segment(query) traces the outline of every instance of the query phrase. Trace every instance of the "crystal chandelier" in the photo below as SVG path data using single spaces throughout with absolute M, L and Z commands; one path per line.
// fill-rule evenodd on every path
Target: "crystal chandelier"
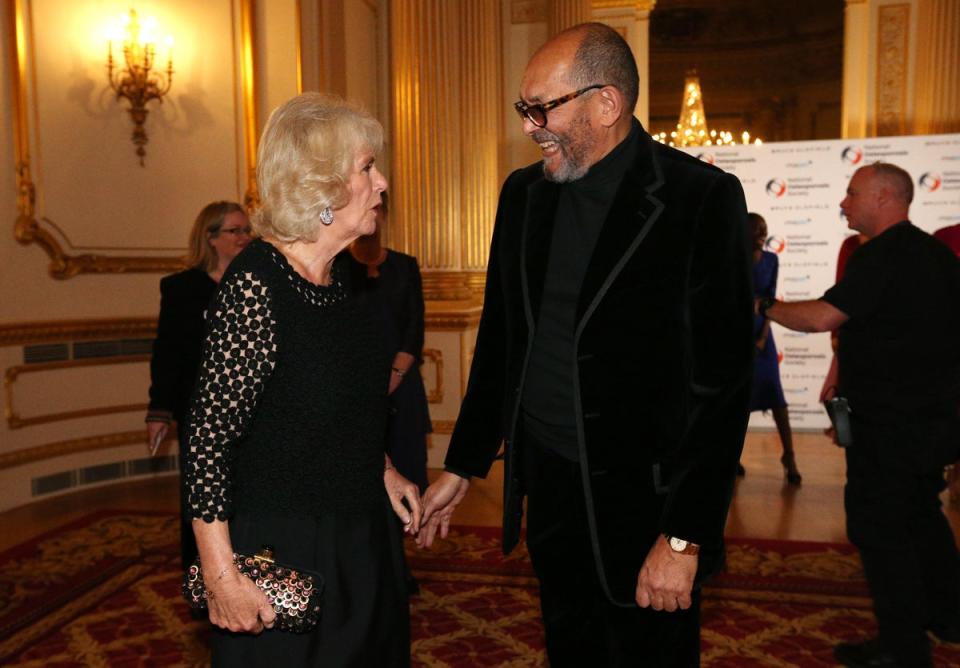
M 675 131 L 657 133 L 652 137 L 662 143 L 677 147 L 698 146 L 714 146 L 739 144 L 762 144 L 762 140 L 758 138 L 751 139 L 750 133 L 745 131 L 741 134 L 739 143 L 731 132 L 724 130 L 709 129 L 704 110 L 703 98 L 698 75 L 694 69 L 687 73 L 685 80 L 684 93 L 678 122 Z

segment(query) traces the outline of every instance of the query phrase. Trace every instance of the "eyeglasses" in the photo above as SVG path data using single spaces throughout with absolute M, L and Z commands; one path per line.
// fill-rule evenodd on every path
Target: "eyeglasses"
M 547 124 L 547 112 L 578 97 L 591 90 L 605 87 L 605 84 L 596 84 L 578 90 L 544 103 L 528 104 L 522 100 L 515 102 L 514 107 L 521 119 L 528 119 L 536 126 L 543 129 Z
M 222 228 L 212 233 L 211 236 L 215 236 L 221 233 L 225 233 L 237 236 L 243 235 L 248 237 L 252 231 L 252 227 L 248 226 L 244 227 L 228 228 Z

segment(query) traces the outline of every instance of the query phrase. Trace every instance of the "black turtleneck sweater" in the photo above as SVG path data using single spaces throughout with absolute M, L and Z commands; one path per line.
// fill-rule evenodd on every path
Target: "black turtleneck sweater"
M 584 276 L 605 219 L 626 171 L 635 160 L 640 134 L 640 124 L 634 120 L 629 135 L 578 180 L 561 185 L 555 216 L 541 306 L 536 326 L 534 342 L 526 373 L 522 401 L 524 429 L 535 440 L 568 460 L 579 460 L 574 407 L 573 377 L 576 361 L 574 338 L 577 305 Z

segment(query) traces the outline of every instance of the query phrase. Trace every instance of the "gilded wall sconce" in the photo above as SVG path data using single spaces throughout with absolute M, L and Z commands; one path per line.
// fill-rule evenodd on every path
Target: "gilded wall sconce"
M 115 64 L 113 56 L 113 40 L 108 41 L 108 59 L 107 64 L 110 86 L 116 94 L 117 99 L 126 98 L 131 106 L 128 110 L 134 125 L 132 137 L 141 166 L 144 166 L 145 149 L 148 139 L 144 125 L 148 114 L 146 104 L 155 99 L 160 103 L 171 87 L 173 70 L 172 61 L 172 45 L 169 49 L 166 71 L 153 70 L 156 52 L 156 45 L 150 30 L 153 26 L 151 21 L 142 26 L 138 19 L 136 11 L 131 9 L 128 21 L 125 28 L 126 36 L 123 42 L 123 64 Z

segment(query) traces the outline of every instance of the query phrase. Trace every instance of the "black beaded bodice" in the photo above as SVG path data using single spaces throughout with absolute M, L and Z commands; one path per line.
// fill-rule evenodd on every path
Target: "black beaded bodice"
M 381 499 L 389 358 L 374 314 L 349 287 L 349 273 L 340 258 L 334 262 L 332 286 L 316 286 L 296 273 L 281 253 L 265 241 L 254 241 L 230 264 L 209 313 L 202 365 L 190 409 L 189 454 L 184 470 L 192 516 L 207 521 L 226 520 L 236 512 L 296 516 L 365 509 Z

